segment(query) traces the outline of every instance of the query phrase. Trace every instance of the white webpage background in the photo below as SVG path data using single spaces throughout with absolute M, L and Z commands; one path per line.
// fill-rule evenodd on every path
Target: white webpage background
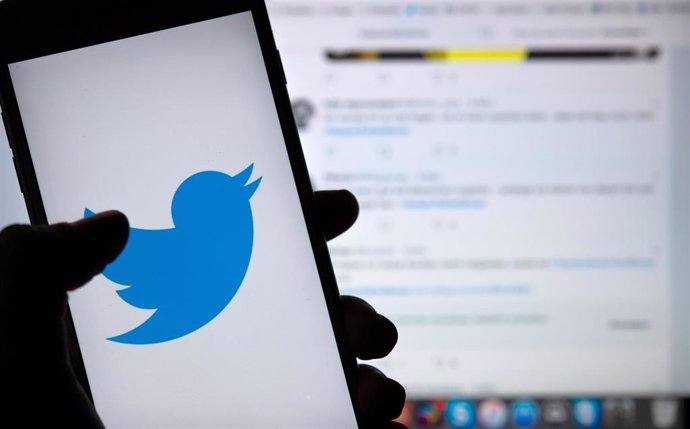
M 341 292 L 360 295 L 395 322 L 401 335 L 395 352 L 380 364 L 387 374 L 401 381 L 412 398 L 427 398 L 436 396 L 638 394 L 686 392 L 690 384 L 679 385 L 689 368 L 671 365 L 683 356 L 674 346 L 688 329 L 671 330 L 672 305 L 686 283 L 671 284 L 669 262 L 675 230 L 669 224 L 672 195 L 671 105 L 675 83 L 668 78 L 676 47 L 689 45 L 688 16 L 639 14 L 634 6 L 629 16 L 559 14 L 558 2 L 343 2 L 271 0 L 269 10 L 294 101 L 308 101 L 315 110 L 300 134 L 316 188 L 348 188 L 359 198 L 362 209 L 355 227 L 330 247 Z M 660 55 L 654 60 L 473 62 L 415 61 L 329 61 L 326 51 L 455 49 L 660 48 Z M 551 261 L 623 261 L 629 258 L 641 264 L 616 267 L 558 266 Z M 426 208 L 422 203 L 440 201 L 458 204 Z M 627 188 L 652 190 L 643 192 L 620 192 Z M 524 195 L 506 189 L 532 190 Z M 511 14 L 510 3 L 523 13 Z
M 192 427 L 275 428 L 356 428 L 353 412 L 323 296 L 251 15 L 245 13 L 14 64 L 10 68 L 49 221 L 69 221 L 82 217 L 85 206 L 97 212 L 116 208 L 127 214 L 132 226 L 149 229 L 171 228 L 170 205 L 175 190 L 184 179 L 199 171 L 216 170 L 234 175 L 255 162 L 253 178 L 264 177 L 251 201 L 255 225 L 254 253 L 244 283 L 228 307 L 208 325 L 183 338 L 158 345 L 136 346 L 108 342 L 105 338 L 123 333 L 142 323 L 150 313 L 129 306 L 114 293 L 119 287 L 101 276 L 69 298 L 97 409 L 108 428 L 188 428 Z

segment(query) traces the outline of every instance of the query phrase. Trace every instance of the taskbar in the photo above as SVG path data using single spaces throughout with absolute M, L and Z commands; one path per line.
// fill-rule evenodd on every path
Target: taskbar
M 688 407 L 684 398 L 657 397 L 653 398 L 625 397 L 532 398 L 526 397 L 512 398 L 488 397 L 484 398 L 440 398 L 424 400 L 411 400 L 406 402 L 403 412 L 398 420 L 410 429 L 427 428 L 456 429 L 517 429 L 521 428 L 542 429 L 686 429 Z

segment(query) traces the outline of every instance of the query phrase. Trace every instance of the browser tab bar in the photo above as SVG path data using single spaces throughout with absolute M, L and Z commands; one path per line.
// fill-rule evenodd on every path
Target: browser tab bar
M 578 17 L 607 16 L 632 17 L 690 14 L 690 3 L 686 1 L 594 1 L 590 2 L 530 1 L 463 1 L 459 2 L 439 1 L 380 1 L 376 3 L 356 2 L 347 3 L 337 2 L 311 2 L 288 0 L 277 0 L 269 4 L 273 15 L 285 17 L 296 17 L 315 16 L 347 18 L 351 17 L 366 18 L 403 18 L 428 17 L 451 18 L 460 16 L 517 17 L 569 16 Z

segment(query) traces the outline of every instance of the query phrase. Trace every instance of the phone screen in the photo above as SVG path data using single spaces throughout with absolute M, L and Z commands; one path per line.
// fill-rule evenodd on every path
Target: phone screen
M 91 213 L 115 208 L 127 214 L 132 230 L 123 254 L 87 286 L 70 295 L 70 306 L 96 408 L 108 428 L 186 428 L 190 427 L 277 428 L 353 428 L 357 424 L 277 112 L 251 11 L 10 64 L 9 69 L 49 222 L 75 221 Z

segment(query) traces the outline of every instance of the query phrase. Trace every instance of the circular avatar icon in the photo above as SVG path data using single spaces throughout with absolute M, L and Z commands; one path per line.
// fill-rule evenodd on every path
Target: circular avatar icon
M 570 415 L 568 404 L 565 400 L 553 399 L 545 401 L 542 405 L 542 418 L 545 424 L 553 426 L 564 425 L 568 422 Z
M 506 405 L 503 401 L 494 399 L 482 401 L 478 409 L 478 419 L 483 428 L 490 429 L 500 429 L 506 426 L 508 419 L 508 410 Z
M 445 408 L 445 404 L 444 401 L 430 401 L 426 402 L 422 402 L 418 404 L 415 414 L 418 425 L 422 427 L 431 427 L 438 426 L 442 421 Z
M 519 428 L 533 428 L 537 423 L 539 415 L 539 410 L 537 404 L 533 401 L 525 400 L 514 401 L 511 408 L 512 420 L 514 425 Z
M 573 403 L 573 410 L 572 412 L 574 421 L 579 428 L 588 429 L 595 429 L 600 426 L 601 418 L 601 405 L 599 400 L 593 399 L 576 399 Z
M 471 429 L 475 427 L 476 423 L 476 416 L 474 404 L 472 402 L 465 400 L 450 400 L 447 405 L 446 410 L 446 420 L 451 427 L 455 429 Z

